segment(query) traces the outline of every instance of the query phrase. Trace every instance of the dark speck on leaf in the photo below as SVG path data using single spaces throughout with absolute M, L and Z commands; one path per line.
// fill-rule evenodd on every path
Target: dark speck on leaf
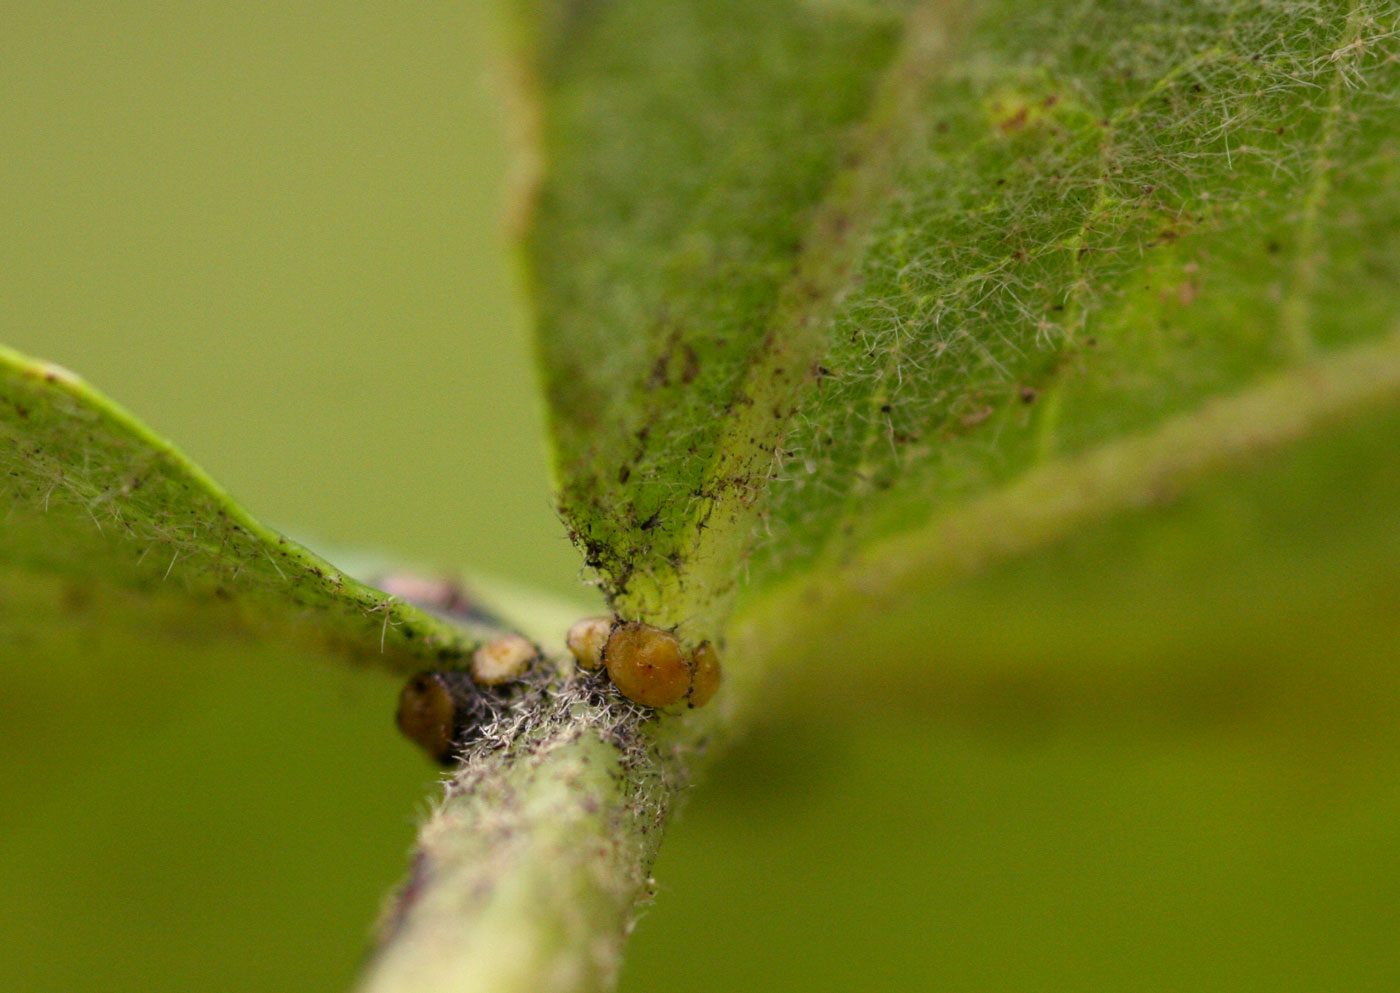
M 69 585 L 64 588 L 62 598 L 63 607 L 71 611 L 79 611 L 84 610 L 90 605 L 92 594 L 90 590 L 76 585 Z M 216 588 L 216 597 L 222 588 Z
M 683 360 L 681 377 L 682 383 L 688 385 L 694 382 L 699 375 L 700 365 L 698 356 L 692 347 L 687 344 L 683 348 Z

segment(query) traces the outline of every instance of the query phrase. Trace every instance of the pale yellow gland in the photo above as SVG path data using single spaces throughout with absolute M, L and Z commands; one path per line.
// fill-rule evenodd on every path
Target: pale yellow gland
M 566 643 L 581 669 L 596 670 L 602 665 L 604 649 L 612 629 L 612 619 L 603 617 L 584 618 L 571 626 L 567 634 Z
M 511 634 L 501 637 L 479 647 L 472 656 L 471 672 L 473 680 L 480 685 L 496 685 L 518 678 L 524 671 L 526 667 L 538 654 L 537 648 L 523 636 Z

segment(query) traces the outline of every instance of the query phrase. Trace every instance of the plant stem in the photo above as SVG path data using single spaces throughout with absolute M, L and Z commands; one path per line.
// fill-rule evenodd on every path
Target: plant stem
M 621 701 L 599 678 L 577 677 L 538 687 L 473 746 L 447 786 L 446 795 L 421 832 L 411 874 L 381 923 L 380 943 L 359 988 L 365 993 L 594 991 L 613 987 L 636 904 L 649 896 L 649 870 L 693 748 L 660 744 L 658 724 L 690 724 Z

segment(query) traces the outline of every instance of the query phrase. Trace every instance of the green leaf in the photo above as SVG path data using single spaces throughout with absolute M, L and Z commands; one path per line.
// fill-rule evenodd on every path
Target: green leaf
M 783 988 L 1105 988 L 1216 989 L 1386 986 L 1395 971 L 1393 941 L 1374 910 L 1393 886 L 1400 570 L 1400 18 L 1393 2 L 924 2 L 896 25 L 873 4 L 620 1 L 550 5 L 534 71 L 545 165 L 529 247 L 564 515 L 621 611 L 728 637 L 731 675 L 780 670 L 784 688 L 750 709 L 749 747 L 714 775 L 654 870 L 674 891 L 643 925 L 625 989 L 714 989 L 763 973 Z M 685 966 L 697 933 L 726 952 L 706 969 Z M 717 705 L 751 704 L 732 682 Z
M 528 250 L 538 294 L 541 350 L 556 444 L 561 505 L 577 541 L 620 604 L 645 617 L 677 615 L 680 576 L 695 566 L 693 546 L 701 520 L 718 528 L 725 514 L 706 514 L 711 504 L 760 492 L 761 475 L 719 481 L 718 459 L 771 462 L 773 397 L 807 380 L 806 355 L 796 353 L 773 385 L 759 378 L 774 356 L 810 351 L 806 327 L 773 320 L 792 278 L 814 207 L 832 185 L 849 153 L 846 136 L 865 112 L 898 39 L 898 20 L 880 6 L 718 3 L 561 5 L 551 30 L 543 32 L 538 67 L 545 169 Z
M 978 605 L 957 646 L 985 660 L 1011 636 L 1003 619 L 1031 608 L 999 577 L 1041 572 L 1019 595 L 1093 603 L 1128 629 L 1159 587 L 1148 535 L 1177 550 L 1182 600 L 1174 628 L 1183 644 L 1235 645 L 1252 626 L 1212 595 L 1269 567 L 1296 580 L 1257 587 L 1276 620 L 1299 600 L 1374 604 L 1400 504 L 1365 489 L 1382 483 L 1400 389 L 1400 123 L 1396 9 L 1385 2 L 1101 3 L 884 4 L 691 2 L 560 5 L 535 37 L 544 167 L 529 245 L 563 514 L 621 611 L 711 631 L 740 610 L 736 639 L 752 655 L 837 656 L 878 643 L 892 655 L 925 661 L 961 606 Z M 1115 639 L 1083 609 L 1058 629 L 1060 651 L 1121 659 L 1139 639 Z M 1319 647 L 1289 639 L 1298 615 L 1273 639 L 1300 659 Z M 1394 624 L 1369 608 L 1360 610 L 1376 639 Z M 1063 559 L 1077 542 L 1080 569 Z
M 472 632 L 353 579 L 289 539 L 255 522 L 183 455 L 68 371 L 0 348 L 0 450 L 8 515 L 0 535 L 0 627 L 7 647 L 39 669 L 67 660 L 80 670 L 84 659 L 133 657 L 157 644 L 184 643 L 188 650 L 234 638 L 265 652 L 329 654 L 406 672 L 463 657 L 479 642 Z

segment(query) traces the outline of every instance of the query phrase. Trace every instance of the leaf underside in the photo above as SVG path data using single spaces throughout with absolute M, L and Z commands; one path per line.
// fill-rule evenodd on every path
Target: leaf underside
M 193 464 L 67 370 L 0 349 L 0 479 L 5 489 L 6 519 L 0 531 L 0 642 L 10 660 L 34 659 L 37 668 L 60 659 L 118 655 L 129 660 L 159 645 L 183 644 L 192 653 L 201 645 L 231 639 L 286 655 L 320 652 L 405 672 L 463 657 L 477 644 L 471 633 L 349 577 L 299 545 L 252 520 Z
M 624 3 L 531 5 L 544 161 L 528 248 L 564 518 L 621 610 L 710 634 L 739 612 L 752 622 L 731 630 L 755 651 L 843 654 L 886 627 L 871 605 L 903 618 L 886 651 L 926 658 L 930 638 L 966 626 L 956 645 L 986 659 L 1006 612 L 1050 613 L 1015 597 L 1088 601 L 1053 642 L 1062 653 L 1120 658 L 1139 641 L 1107 638 L 1096 619 L 1133 616 L 1174 576 L 1183 643 L 1233 644 L 1251 624 L 1208 592 L 1248 581 L 1276 619 L 1293 603 L 1347 603 L 1375 639 L 1394 625 L 1372 606 L 1399 581 L 1393 566 L 1400 500 L 1372 492 L 1388 478 L 1400 392 L 1400 58 L 1400 14 L 1390 2 L 923 3 Z M 1066 570 L 1010 594 L 1023 561 Z M 1070 546 L 1096 550 L 1077 571 L 1064 564 Z M 1284 653 L 1316 653 L 1280 634 Z

